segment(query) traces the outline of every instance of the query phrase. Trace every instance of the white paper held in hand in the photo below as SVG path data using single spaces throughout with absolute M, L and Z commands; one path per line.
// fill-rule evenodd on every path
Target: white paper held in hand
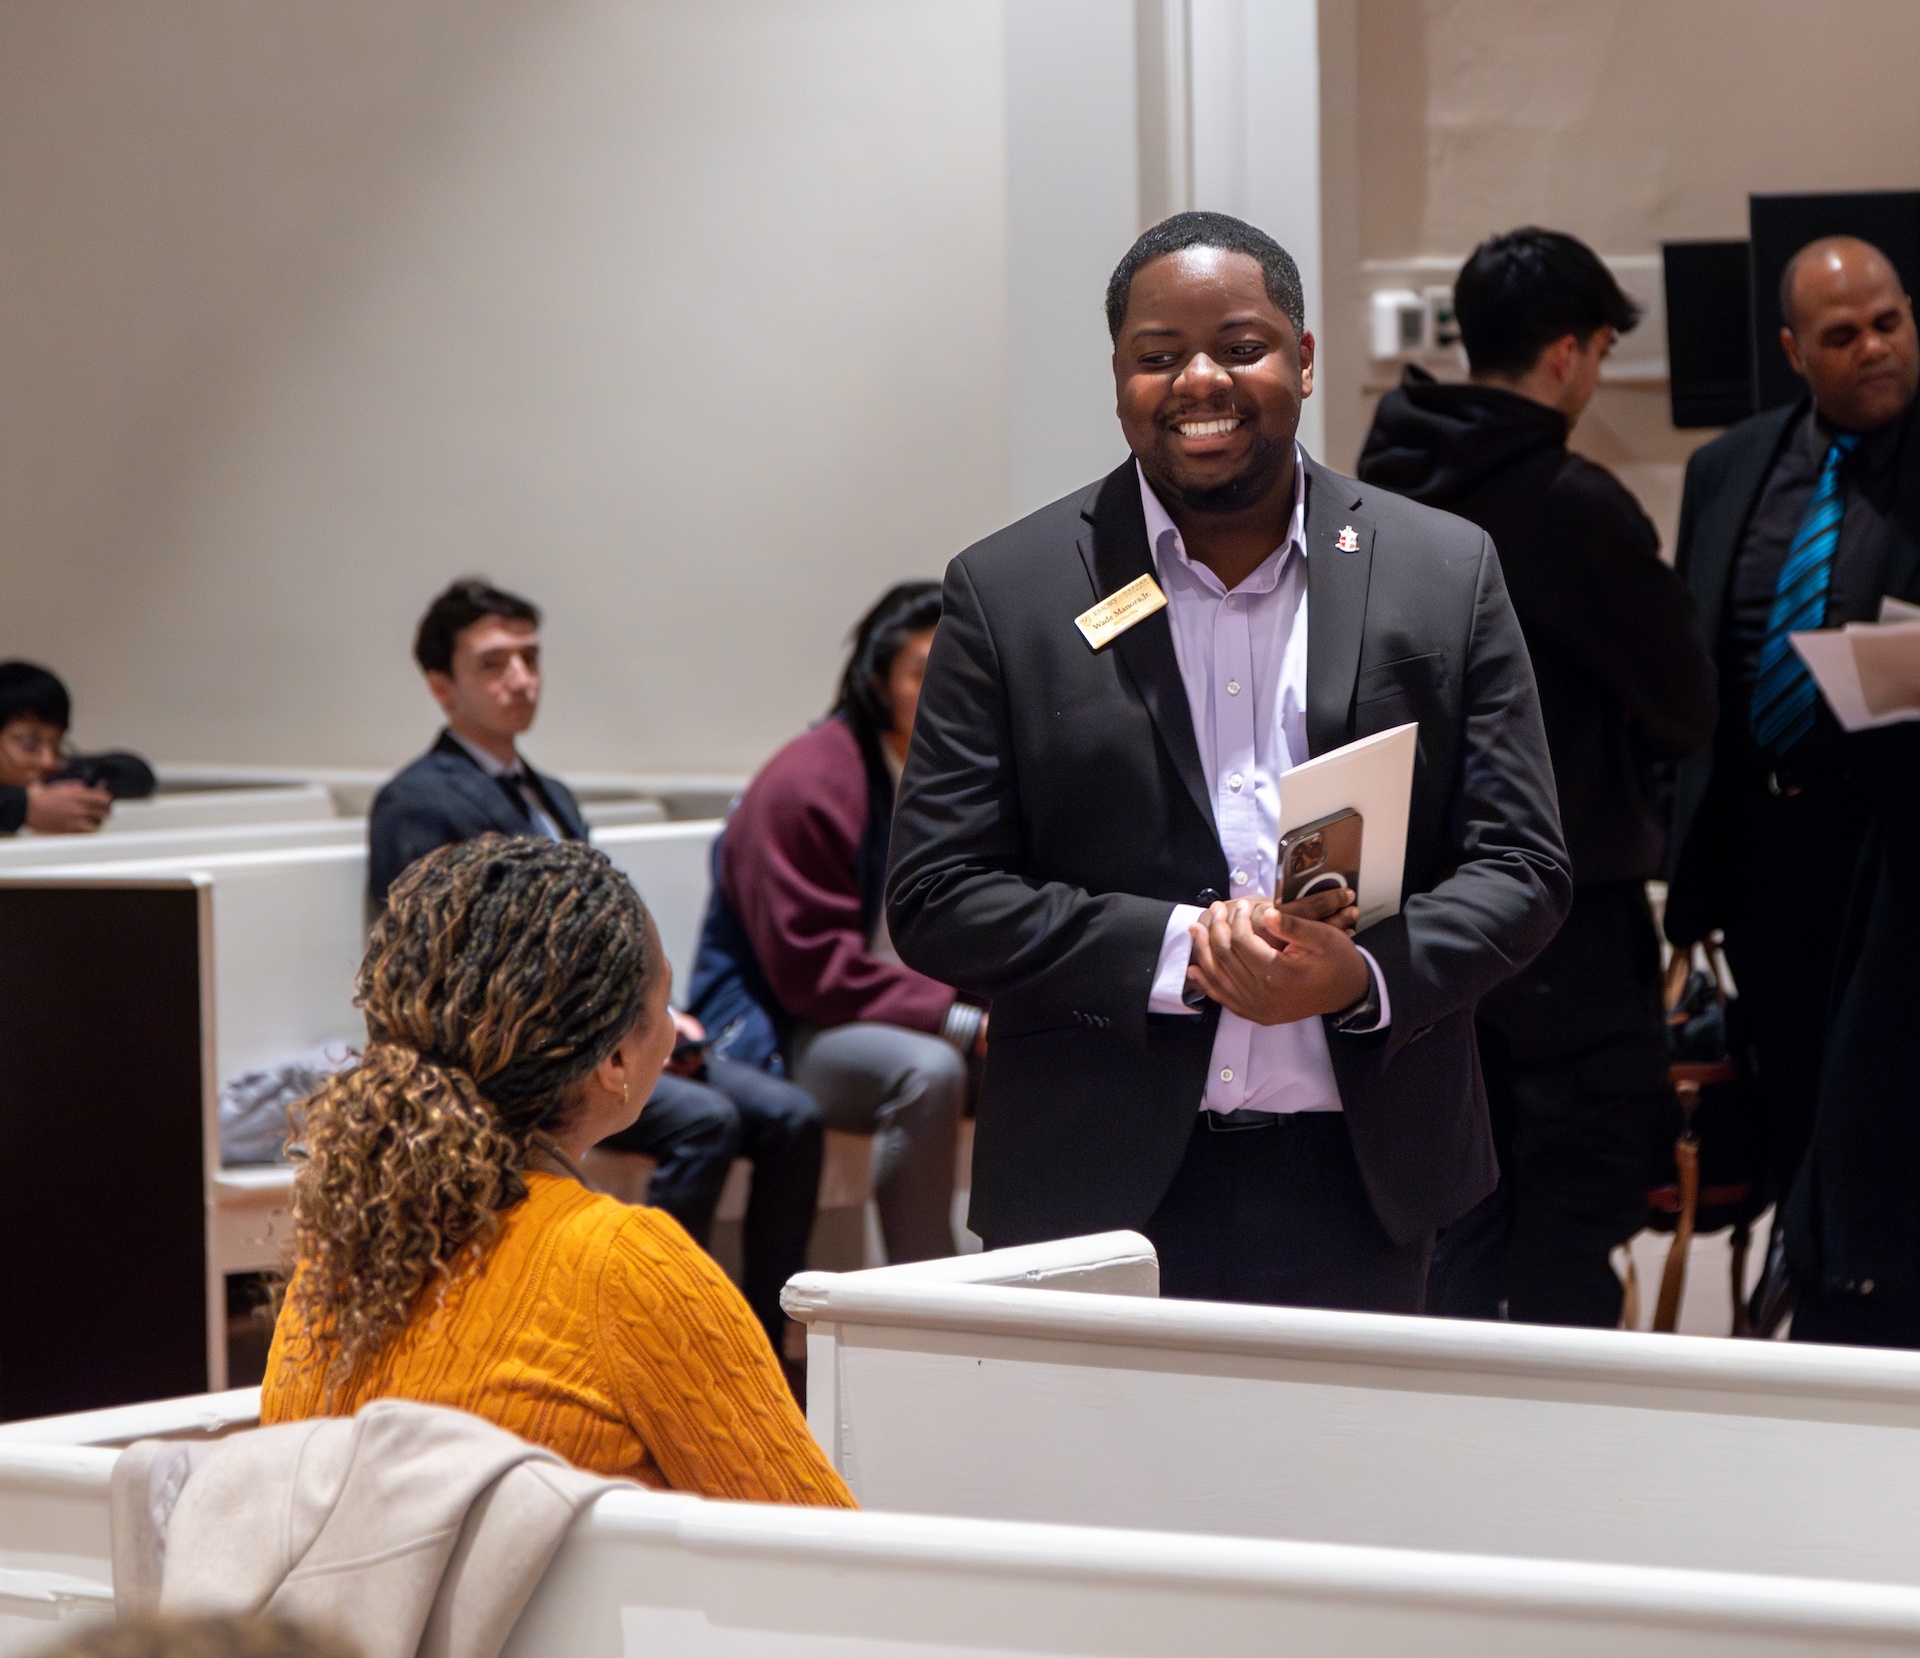
M 1347 809 L 1359 812 L 1363 820 L 1357 923 L 1360 930 L 1398 913 L 1403 879 L 1411 789 L 1418 734 L 1418 723 L 1408 723 L 1361 739 L 1310 759 L 1280 778 L 1280 835 Z
M 1879 623 L 1849 623 L 1845 627 L 1794 633 L 1789 636 L 1842 729 L 1852 732 L 1920 719 L 1920 609 L 1891 599 L 1884 600 Z

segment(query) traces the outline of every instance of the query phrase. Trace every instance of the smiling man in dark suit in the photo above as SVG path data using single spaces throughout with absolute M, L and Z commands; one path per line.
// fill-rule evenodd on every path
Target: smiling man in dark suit
M 1108 477 L 970 548 L 951 563 L 894 826 L 888 924 L 911 966 L 993 1002 L 973 1175 L 972 1225 L 992 1246 L 1133 1226 L 1155 1241 L 1166 1295 L 1418 1312 L 1433 1232 L 1487 1195 L 1496 1173 L 1472 1028 L 1474 1003 L 1546 945 L 1570 901 L 1570 880 L 1529 657 L 1484 531 L 1314 465 L 1294 442 L 1314 360 L 1294 261 L 1251 225 L 1194 212 L 1147 231 L 1115 271 L 1107 299 L 1120 423 L 1133 456 Z M 1272 903 L 1284 772 L 1310 756 L 1415 719 L 1420 729 L 1400 913 L 1351 937 L 1351 896 L 1277 910 Z M 1167 601 L 1096 648 L 1075 618 L 1146 577 Z

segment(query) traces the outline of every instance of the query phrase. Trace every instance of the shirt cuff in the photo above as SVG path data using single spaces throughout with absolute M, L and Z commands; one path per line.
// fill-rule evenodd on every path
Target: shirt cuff
M 964 1055 L 971 1055 L 977 1042 L 985 1011 L 977 1006 L 956 1000 L 945 1015 L 939 1035 Z
M 1171 912 L 1162 941 L 1158 965 L 1150 993 L 1148 1013 L 1198 1017 L 1201 1010 L 1185 1002 L 1185 974 L 1190 961 L 1191 941 L 1188 930 L 1204 913 L 1199 907 L 1188 905 L 1176 905 Z
M 1391 1010 L 1390 997 L 1384 977 L 1375 958 L 1364 947 L 1356 946 L 1368 965 L 1371 977 L 1370 999 L 1377 999 L 1378 1015 L 1365 1023 L 1342 1024 L 1335 1027 L 1343 1034 L 1371 1034 L 1385 1029 L 1391 1024 Z

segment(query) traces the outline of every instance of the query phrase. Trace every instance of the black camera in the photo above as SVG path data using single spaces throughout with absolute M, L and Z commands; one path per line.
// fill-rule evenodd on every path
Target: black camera
M 89 787 L 106 790 L 115 800 L 147 798 L 155 792 L 157 780 L 150 766 L 137 755 L 121 752 L 68 756 L 60 770 L 48 774 L 44 782 L 77 781 Z

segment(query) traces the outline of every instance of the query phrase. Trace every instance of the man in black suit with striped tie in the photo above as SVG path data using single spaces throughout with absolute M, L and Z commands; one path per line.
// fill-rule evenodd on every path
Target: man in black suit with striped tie
M 1721 670 L 1720 727 L 1712 748 L 1682 765 L 1676 791 L 1666 935 L 1680 946 L 1722 927 L 1757 1054 L 1775 1191 L 1785 1204 L 1812 1138 L 1849 888 L 1879 786 L 1878 746 L 1842 732 L 1788 641 L 1793 632 L 1877 618 L 1885 595 L 1920 599 L 1920 454 L 1912 409 L 1920 367 L 1912 305 L 1893 266 L 1875 247 L 1851 237 L 1827 237 L 1799 250 L 1782 274 L 1782 346 L 1809 395 L 1746 421 L 1694 454 L 1687 471 L 1676 557 Z M 1803 1193 L 1788 1234 L 1797 1298 L 1794 1336 L 1843 1341 L 1876 1280 L 1848 1268 L 1830 1223 L 1843 1206 Z M 1834 1197 L 1854 1176 L 1830 1163 L 1822 1177 Z

